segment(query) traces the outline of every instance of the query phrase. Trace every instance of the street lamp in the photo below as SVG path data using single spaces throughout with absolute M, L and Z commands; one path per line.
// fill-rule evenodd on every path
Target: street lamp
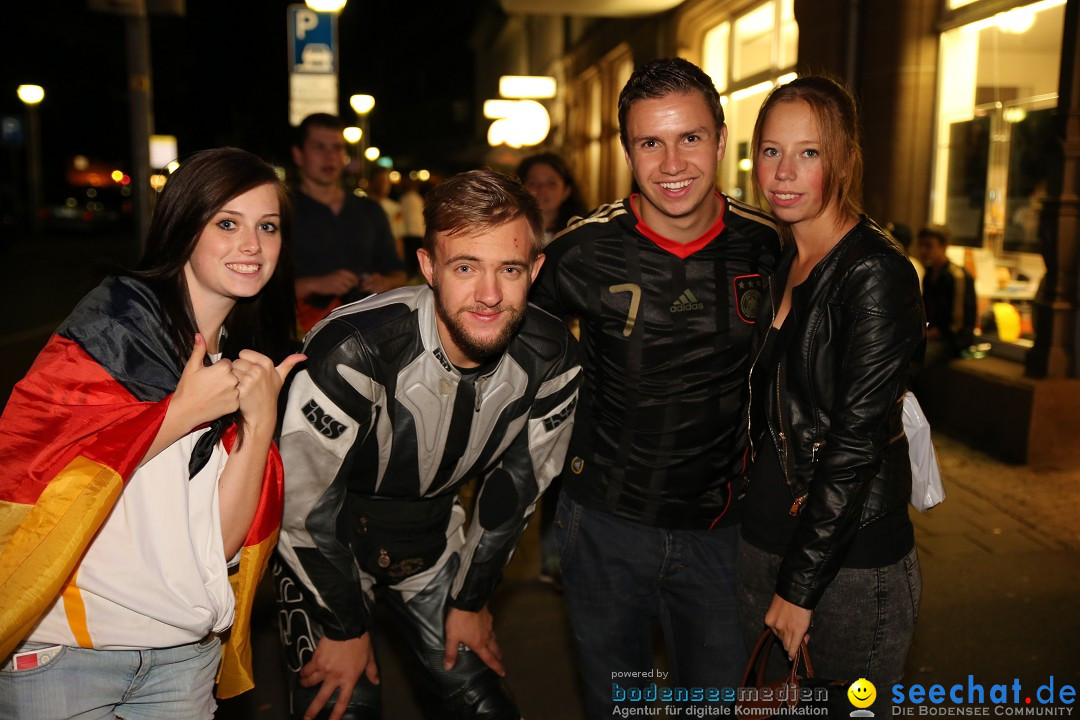
M 354 168 L 353 163 L 360 164 L 362 154 L 359 149 L 358 146 L 364 134 L 362 128 L 353 126 L 343 128 L 343 137 L 349 145 L 348 157 L 350 168 L 350 173 Z
M 350 105 L 355 112 L 359 115 L 365 115 L 371 111 L 375 104 L 375 100 L 373 96 L 365 94 L 355 94 L 350 97 Z
M 319 12 L 338 13 L 343 9 L 348 0 L 306 0 L 306 5 L 312 10 Z
M 44 91 L 41 86 L 28 84 L 24 84 L 17 87 L 17 94 L 20 100 L 26 104 L 31 106 L 39 104 L 44 99 Z
M 44 99 L 44 91 L 42 87 L 37 85 L 24 84 L 17 87 L 17 94 L 19 98 L 27 107 L 27 136 L 30 208 L 32 229 L 37 233 L 41 228 L 42 190 L 42 179 L 39 120 L 36 106 Z
M 355 94 L 350 97 L 350 105 L 356 114 L 358 123 L 362 131 L 359 162 L 360 164 L 360 178 L 366 177 L 365 156 L 366 147 L 370 140 L 370 136 L 368 122 L 368 117 L 375 104 L 375 100 L 373 96 L 366 94 Z

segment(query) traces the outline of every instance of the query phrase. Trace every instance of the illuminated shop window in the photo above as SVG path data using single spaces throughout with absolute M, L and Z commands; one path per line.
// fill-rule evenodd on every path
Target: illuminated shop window
M 717 89 L 721 94 L 727 90 L 728 68 L 728 52 L 730 37 L 730 22 L 724 22 L 706 31 L 704 36 L 703 49 L 703 70 L 712 78 Z
M 1000 4 L 971 0 L 969 11 L 978 12 L 980 4 L 989 6 L 983 18 L 942 32 L 940 44 L 935 154 L 931 198 L 932 222 L 948 226 L 954 236 L 949 258 L 974 272 L 980 319 L 996 304 L 1008 304 L 1019 311 L 1021 334 L 1018 344 L 1030 348 L 1032 335 L 1031 303 L 1045 270 L 1037 238 L 1038 220 L 1050 173 L 1061 150 L 1053 135 L 1053 115 L 1057 106 L 1065 0 L 1048 0 L 1018 5 L 1003 11 Z M 949 8 L 962 4 L 951 0 Z
M 737 199 L 750 201 L 750 175 L 752 164 L 749 155 L 749 146 L 756 117 L 765 96 L 771 88 L 793 78 L 794 66 L 797 60 L 798 29 L 793 10 L 793 0 L 772 0 L 755 6 L 735 17 L 717 24 L 706 31 L 703 40 L 703 67 L 713 79 L 722 96 L 729 133 L 726 156 L 720 169 L 720 187 Z
M 951 228 L 956 244 L 987 248 L 995 256 L 1011 252 L 1037 252 L 1036 219 L 1055 151 L 1049 119 L 1056 107 L 1065 0 L 1046 0 L 1008 10 L 944 32 L 941 37 L 936 146 L 932 200 L 932 219 Z
M 768 2 L 735 19 L 734 27 L 733 80 L 740 80 L 768 70 L 772 66 L 774 45 L 777 39 L 774 30 L 776 26 L 776 7 L 774 2 Z

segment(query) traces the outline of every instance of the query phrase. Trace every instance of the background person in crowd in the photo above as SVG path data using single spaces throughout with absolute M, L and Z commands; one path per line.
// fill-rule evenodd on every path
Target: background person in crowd
M 400 204 L 390 197 L 392 186 L 389 169 L 379 166 L 374 166 L 371 171 L 367 189 L 368 196 L 380 204 L 386 214 L 399 257 L 404 258 L 404 250 L 403 239 L 405 235 L 405 224 L 404 213 Z
M 779 251 L 779 238 L 770 217 L 717 192 L 714 183 L 728 138 L 718 94 L 708 75 L 684 59 L 653 60 L 635 71 L 620 94 L 618 115 L 624 152 L 641 192 L 598 209 L 552 241 L 532 300 L 562 317 L 579 316 L 586 378 L 568 457 L 555 525 L 567 604 L 591 719 L 612 715 L 612 672 L 646 671 L 653 667 L 652 624 L 662 620 L 675 685 L 706 687 L 735 686 L 747 659 L 736 619 L 735 569 L 738 534 L 733 485 L 740 478 L 745 442 L 743 429 L 749 344 L 766 273 L 771 272 Z
M 291 386 L 281 439 L 288 482 L 276 580 L 281 604 L 294 717 L 314 717 L 326 703 L 334 703 L 331 719 L 377 717 L 379 708 L 378 671 L 371 641 L 374 588 L 398 618 L 434 701 L 431 717 L 518 719 L 519 712 L 498 679 L 505 674 L 486 604 L 541 494 L 563 464 L 581 377 L 576 344 L 561 321 L 526 303 L 527 292 L 541 264 L 542 223 L 535 200 L 515 179 L 486 170 L 457 175 L 433 189 L 425 209 L 427 234 L 419 260 L 428 285 L 403 288 L 339 310 L 307 340 L 308 365 Z M 468 531 L 457 490 L 474 476 L 482 479 Z
M 566 228 L 572 218 L 588 214 L 577 184 L 563 159 L 555 153 L 540 153 L 525 158 L 518 166 L 516 174 L 528 191 L 536 197 L 543 216 L 545 247 L 557 233 Z M 541 557 L 540 580 L 561 589 L 561 572 L 559 568 L 558 551 L 552 529 L 562 482 L 556 477 L 541 505 L 539 526 Z M 571 321 L 571 328 L 575 335 L 579 332 L 575 321 Z
M 761 108 L 752 139 L 755 192 L 768 203 L 789 243 L 759 313 L 757 350 L 751 373 L 750 433 L 753 463 L 743 503 L 742 541 L 739 550 L 740 618 L 747 643 L 754 643 L 766 625 L 777 635 L 790 659 L 807 637 L 815 671 L 820 677 L 850 681 L 865 677 L 882 689 L 900 680 L 913 633 L 922 584 L 908 509 L 912 473 L 901 415 L 908 366 L 923 341 L 924 318 L 915 270 L 898 244 L 861 212 L 862 159 L 855 102 L 847 90 L 830 79 L 806 75 L 773 90 Z M 888 698 L 880 692 L 873 711 L 887 712 Z
M 932 225 L 919 230 L 916 241 L 918 255 L 925 268 L 923 283 L 923 297 L 927 320 L 927 342 L 924 362 L 926 366 L 941 364 L 959 356 L 973 344 L 977 311 L 974 279 L 966 269 L 951 262 L 946 253 L 951 237 L 949 230 L 945 226 Z
M 908 225 L 901 223 L 889 222 L 884 225 L 884 228 L 893 239 L 901 245 L 916 271 L 920 284 L 925 273 L 925 268 L 922 263 L 916 255 L 916 249 L 911 229 Z
M 182 163 L 159 196 L 139 269 L 109 278 L 87 295 L 58 329 L 25 378 L 15 388 L 0 422 L 0 452 L 6 469 L 0 487 L 0 609 L 0 716 L 31 719 L 116 716 L 135 719 L 212 717 L 215 707 L 211 693 L 219 663 L 224 662 L 218 695 L 226 698 L 252 687 L 247 627 L 253 594 L 274 543 L 281 510 L 281 463 L 271 441 L 277 418 L 277 396 L 285 376 L 302 355 L 286 355 L 294 329 L 291 278 L 283 261 L 287 196 L 272 167 L 242 150 L 227 148 L 198 153 Z M 223 658 L 218 637 L 233 627 Z
M 295 216 L 295 237 L 293 253 L 296 277 L 295 286 L 301 330 L 305 332 L 337 306 L 372 293 L 381 292 L 401 286 L 406 280 L 404 265 L 397 252 L 386 214 L 374 200 L 346 193 L 341 181 L 347 158 L 342 121 L 335 116 L 319 113 L 306 117 L 298 128 L 292 155 L 300 179 L 291 195 Z
M 588 212 L 581 195 L 579 188 L 571 172 L 562 158 L 555 153 L 540 153 L 526 158 L 519 164 L 516 173 L 524 185 L 537 199 L 543 214 L 545 233 L 545 245 L 549 243 L 554 235 L 566 228 L 572 218 L 583 216 Z
M 408 276 L 413 277 L 419 276 L 420 272 L 416 252 L 421 246 L 425 235 L 424 212 L 424 200 L 419 189 L 419 182 L 403 174 L 399 185 L 400 193 L 397 200 L 401 206 L 405 225 L 403 242 L 405 262 Z

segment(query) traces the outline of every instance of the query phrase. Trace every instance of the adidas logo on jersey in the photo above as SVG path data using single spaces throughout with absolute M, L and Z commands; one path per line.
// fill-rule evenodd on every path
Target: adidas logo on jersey
M 687 289 L 673 303 L 668 310 L 672 313 L 683 312 L 694 310 L 700 310 L 704 309 L 704 305 L 696 297 L 691 290 Z

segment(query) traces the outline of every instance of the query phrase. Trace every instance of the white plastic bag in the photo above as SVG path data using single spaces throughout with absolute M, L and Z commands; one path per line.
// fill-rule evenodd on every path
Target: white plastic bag
M 930 426 L 917 400 L 910 390 L 904 394 L 903 413 L 903 423 L 909 446 L 909 452 L 912 474 L 911 504 L 920 512 L 924 512 L 945 500 L 945 493 L 940 474 L 936 453 L 931 439 Z

